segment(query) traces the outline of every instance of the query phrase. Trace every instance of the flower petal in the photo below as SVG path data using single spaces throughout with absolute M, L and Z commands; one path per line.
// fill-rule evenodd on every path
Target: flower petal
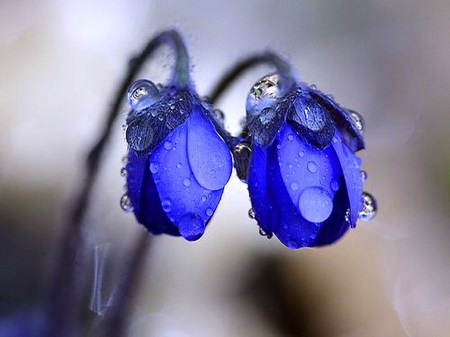
M 232 161 L 230 152 L 227 146 L 217 133 L 214 127 L 201 110 L 196 109 L 192 113 L 187 123 L 188 127 L 187 144 L 187 149 L 189 162 L 193 175 L 200 185 L 209 190 L 218 190 L 223 189 L 231 176 L 232 168 Z
M 203 233 L 206 225 L 213 214 L 220 200 L 223 189 L 212 191 L 201 186 L 194 175 L 188 157 L 187 151 L 188 125 L 188 121 L 174 130 L 155 150 L 150 157 L 150 169 L 161 201 L 161 205 L 171 222 L 175 224 L 179 229 L 182 236 L 188 240 L 197 240 Z
M 345 183 L 347 188 L 350 207 L 350 223 L 351 227 L 355 227 L 358 216 L 362 206 L 362 180 L 360 170 L 360 161 L 343 142 L 338 131 L 337 130 L 332 140 L 332 145 L 338 155 L 345 180 Z
M 274 208 L 279 210 L 279 221 L 273 224 L 273 231 L 280 241 L 288 247 L 292 249 L 309 246 L 316 236 L 320 229 L 318 225 L 303 218 L 300 213 L 297 206 L 293 203 L 287 190 L 279 169 L 278 161 L 277 146 L 271 146 L 268 150 L 268 162 L 270 163 L 267 175 L 267 181 L 268 187 L 267 192 L 270 204 Z
M 252 206 L 255 212 L 255 216 L 259 226 L 266 234 L 270 236 L 273 230 L 272 225 L 278 223 L 279 212 L 269 203 L 267 183 L 267 151 L 266 147 L 263 147 L 256 143 L 252 144 L 252 150 L 250 160 L 250 164 L 248 172 L 248 188 Z
M 338 158 L 333 148 L 329 146 L 322 150 L 317 149 L 302 139 L 298 137 L 290 125 L 286 124 L 281 131 L 279 136 L 278 157 L 278 162 L 281 175 L 284 184 L 293 204 L 298 208 L 304 218 L 310 222 L 321 223 L 327 219 L 331 214 L 333 209 L 333 198 L 339 186 L 341 171 Z
M 310 246 L 316 246 L 327 245 L 332 243 L 339 239 L 348 230 L 349 226 L 349 221 L 346 220 L 346 213 L 349 208 L 349 202 L 347 190 L 346 185 L 343 180 L 341 185 L 334 197 L 333 204 L 333 211 L 329 218 L 321 225 L 319 233 L 314 241 Z

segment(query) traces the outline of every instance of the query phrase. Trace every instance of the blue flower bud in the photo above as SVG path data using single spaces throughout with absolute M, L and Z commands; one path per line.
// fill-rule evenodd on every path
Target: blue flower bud
M 199 239 L 203 234 L 207 225 L 215 211 L 221 198 L 224 188 L 230 177 L 232 169 L 232 159 L 227 145 L 219 134 L 224 134 L 214 117 L 214 113 L 210 105 L 204 104 L 190 86 L 184 87 L 170 86 L 161 89 L 159 95 L 152 94 L 157 99 L 131 111 L 127 119 L 126 139 L 129 145 L 127 169 L 127 194 L 137 220 L 146 227 L 148 231 L 154 234 L 166 234 L 181 236 L 190 241 Z M 130 90 L 141 90 L 133 84 Z
M 329 97 L 314 88 L 301 83 L 296 88 L 286 93 L 271 97 L 271 103 L 266 99 L 259 105 L 252 97 L 250 108 L 247 112 L 249 136 L 251 140 L 251 154 L 247 177 L 249 192 L 255 217 L 262 232 L 269 237 L 275 234 L 281 242 L 290 248 L 310 247 L 331 244 L 341 237 L 351 227 L 355 227 L 359 215 L 363 207 L 361 169 L 361 162 L 354 152 L 364 147 L 362 132 L 363 126 L 362 118 L 353 111 L 342 108 Z M 262 78 L 249 93 L 254 96 L 255 88 L 268 81 Z M 263 98 L 264 92 L 258 92 Z M 270 92 L 277 92 L 272 87 Z

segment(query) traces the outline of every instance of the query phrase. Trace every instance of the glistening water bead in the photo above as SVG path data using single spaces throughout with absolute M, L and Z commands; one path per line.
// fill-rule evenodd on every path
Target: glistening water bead
M 155 103 L 159 96 L 158 88 L 150 81 L 146 80 L 138 80 L 132 84 L 128 91 L 127 97 L 129 104 L 133 110 L 138 111 L 146 108 L 150 106 Z
M 359 213 L 359 219 L 365 222 L 372 220 L 375 216 L 377 212 L 377 204 L 375 199 L 372 195 L 367 192 L 363 192 L 362 197 L 363 203 L 361 211 Z
M 120 205 L 123 211 L 127 212 L 131 212 L 133 210 L 129 196 L 125 193 L 121 198 L 120 201 Z
M 279 91 L 278 83 L 279 79 L 278 74 L 273 74 L 263 78 L 254 85 L 251 90 L 247 98 L 246 107 L 247 112 L 249 116 L 256 114 L 266 107 L 268 107 L 272 105 L 278 97 Z

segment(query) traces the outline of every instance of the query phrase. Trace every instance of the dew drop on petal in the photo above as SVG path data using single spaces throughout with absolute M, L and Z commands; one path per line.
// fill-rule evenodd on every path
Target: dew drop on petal
M 261 228 L 263 227 L 259 227 L 259 234 L 262 236 L 267 237 L 267 239 L 268 239 L 272 238 L 273 234 L 272 233 L 268 234 Z
M 359 213 L 359 219 L 365 222 L 372 220 L 375 216 L 377 212 L 377 205 L 376 200 L 372 195 L 367 192 L 362 192 L 362 197 L 363 203 L 361 211 Z
M 171 150 L 172 148 L 172 142 L 168 141 L 165 141 L 164 144 L 164 148 L 167 150 Z
M 304 190 L 300 196 L 299 201 L 299 208 L 301 213 L 305 219 L 311 222 L 317 223 L 325 221 L 330 215 L 333 209 L 333 203 L 332 198 L 326 190 L 320 187 L 309 187 Z
M 161 203 L 162 208 L 166 213 L 171 211 L 172 207 L 172 205 L 170 201 L 171 200 L 163 200 Z
M 175 166 L 179 169 L 183 166 L 181 165 L 183 164 L 179 163 Z
M 183 181 L 183 185 L 187 187 L 190 186 L 191 182 L 192 181 L 188 178 L 185 178 Z
M 307 167 L 308 171 L 312 173 L 316 173 L 317 171 L 317 165 L 314 161 L 310 161 L 309 163 L 308 161 Z
M 207 197 L 206 196 L 202 196 L 201 199 L 201 201 L 205 202 L 207 199 Z
M 293 181 L 290 185 L 291 190 L 295 191 L 298 190 L 299 186 L 298 183 L 294 182 Z
M 299 157 L 304 157 L 305 153 L 304 151 L 300 151 L 299 153 Z
M 123 211 L 127 212 L 131 212 L 133 209 L 129 196 L 125 193 L 120 199 L 120 205 Z
M 157 163 L 151 162 L 150 165 L 150 169 L 151 173 L 155 174 L 156 173 L 159 171 L 159 164 Z
M 159 93 L 157 88 L 151 81 L 145 80 L 138 80 L 132 84 L 128 90 L 127 96 L 128 102 L 130 106 L 133 110 L 141 110 L 150 106 L 158 99 Z
M 288 135 L 288 140 L 291 141 L 294 139 L 293 135 L 291 134 Z
M 123 177 L 125 177 L 127 175 L 127 171 L 126 167 L 122 167 L 120 171 L 120 175 Z
M 368 175 L 366 171 L 362 170 L 361 171 L 361 176 L 363 183 L 366 179 L 367 180 Z
M 249 218 L 254 219 L 256 218 L 255 210 L 252 208 L 250 208 L 248 212 L 248 214 Z
M 339 189 L 340 185 L 338 181 L 333 179 L 333 181 L 332 179 L 330 183 L 330 187 L 333 191 L 337 191 Z
M 205 228 L 205 224 L 203 220 L 199 216 L 192 213 L 188 213 L 182 217 L 178 224 L 179 231 L 181 236 L 183 236 L 186 240 L 190 241 L 194 241 L 200 238 L 204 232 Z
M 212 208 L 207 208 L 206 211 L 207 216 L 212 216 L 212 215 L 214 212 Z

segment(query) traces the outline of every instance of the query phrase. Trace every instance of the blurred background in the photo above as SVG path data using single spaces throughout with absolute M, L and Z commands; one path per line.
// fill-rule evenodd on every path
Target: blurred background
M 224 197 L 203 238 L 193 244 L 173 237 L 156 237 L 145 263 L 127 331 L 128 336 L 436 336 L 450 336 L 450 142 L 450 42 L 450 2 L 442 0 L 286 1 L 255 0 L 241 1 L 155 1 L 121 0 L 108 1 L 0 0 L 0 325 L 5 326 L 27 313 L 39 312 L 43 304 L 57 256 L 55 249 L 74 197 L 84 176 L 84 156 L 100 131 L 109 104 L 131 56 L 139 52 L 150 37 L 163 30 L 175 27 L 185 36 L 192 58 L 194 79 L 199 93 L 206 96 L 222 73 L 237 60 L 253 52 L 269 48 L 279 52 L 294 64 L 303 80 L 332 95 L 343 105 L 360 112 L 366 119 L 366 150 L 362 155 L 364 168 L 369 174 L 364 187 L 378 199 L 379 213 L 373 222 L 360 224 L 335 245 L 318 249 L 287 250 L 274 236 L 270 241 L 258 234 L 258 226 L 247 215 L 250 205 L 245 185 L 234 175 L 225 190 Z M 96 260 L 94 247 L 109 247 L 101 260 L 109 265 L 125 256 L 143 230 L 131 214 L 124 213 L 118 205 L 125 181 L 119 174 L 126 149 L 122 126 L 126 110 L 125 104 L 122 117 L 116 124 L 85 221 L 88 248 L 83 258 L 91 274 Z M 225 112 L 229 129 L 236 132 L 243 116 L 247 91 L 269 69 L 259 68 L 242 77 L 217 106 Z M 157 83 L 166 81 L 173 59 L 169 50 L 162 49 L 141 75 Z M 90 307 L 90 288 L 82 305 Z

